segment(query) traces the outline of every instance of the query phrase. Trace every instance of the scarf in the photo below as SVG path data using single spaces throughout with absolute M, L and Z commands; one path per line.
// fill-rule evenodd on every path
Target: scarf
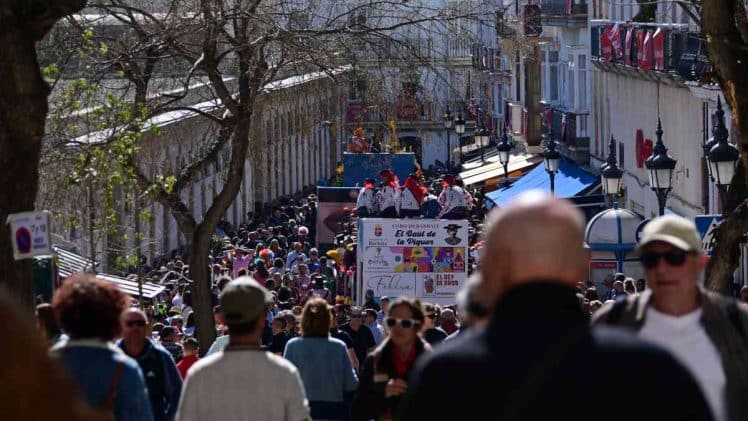
M 407 188 L 413 195 L 419 204 L 421 204 L 428 193 L 427 189 L 419 184 L 414 177 L 411 176 L 406 179 L 405 185 L 400 188 L 403 189 Z

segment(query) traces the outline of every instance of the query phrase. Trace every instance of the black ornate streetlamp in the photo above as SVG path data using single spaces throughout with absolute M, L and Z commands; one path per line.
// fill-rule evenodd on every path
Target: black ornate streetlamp
M 724 123 L 724 110 L 723 112 L 721 101 L 718 96 L 717 109 L 717 123 L 713 133 L 713 137 L 710 143 L 715 142 L 707 153 L 707 157 L 710 175 L 717 187 L 723 208 L 726 204 L 726 193 L 729 185 L 734 175 L 736 163 L 740 158 L 740 154 L 739 150 L 728 142 L 729 135 Z
M 672 189 L 672 175 L 676 165 L 677 161 L 667 154 L 667 149 L 664 145 L 662 139 L 663 132 L 660 119 L 658 117 L 658 124 L 656 133 L 657 140 L 653 150 L 653 154 L 645 160 L 645 165 L 649 172 L 651 189 L 656 193 L 658 202 L 659 211 L 659 215 L 664 215 L 664 212 L 667 196 Z
M 601 166 L 601 181 L 603 193 L 610 198 L 611 203 L 614 201 L 616 196 L 620 195 L 621 189 L 623 172 L 617 165 L 615 146 L 615 140 L 611 134 L 609 145 L 609 153 L 607 159 Z
M 452 166 L 452 158 L 451 140 L 450 136 L 453 125 L 453 116 L 448 105 L 443 116 L 443 121 L 447 136 L 447 159 L 445 163 L 447 165 L 447 169 L 451 174 Z
M 465 132 L 466 127 L 466 123 L 462 116 L 460 112 L 454 122 L 454 129 L 456 134 L 457 134 L 459 146 L 460 155 L 460 159 L 459 164 L 462 165 L 462 136 Z
M 545 164 L 545 168 L 549 175 L 550 179 L 550 186 L 551 194 L 554 195 L 555 193 L 555 176 L 558 171 L 560 163 L 561 157 L 560 153 L 555 150 L 556 143 L 551 137 L 546 137 L 546 148 L 543 154 Z
M 514 146 L 509 142 L 506 127 L 504 127 L 502 136 L 500 141 L 496 147 L 498 152 L 499 161 L 502 165 L 504 169 L 504 173 L 505 177 L 504 182 L 504 186 L 507 186 L 509 184 L 508 177 L 508 165 L 510 157 L 510 153 Z
M 484 122 L 481 129 L 476 132 L 474 136 L 475 142 L 479 145 L 481 152 L 481 164 L 485 163 L 484 162 L 484 147 L 488 144 L 490 137 L 490 132 L 486 128 Z

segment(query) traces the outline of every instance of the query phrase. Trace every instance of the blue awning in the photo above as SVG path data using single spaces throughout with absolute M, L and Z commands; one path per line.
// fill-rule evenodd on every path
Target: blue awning
M 542 163 L 509 186 L 486 194 L 486 206 L 490 208 L 494 206 L 505 206 L 515 197 L 523 192 L 535 189 L 550 192 L 550 178 Z M 594 185 L 599 182 L 599 177 L 581 168 L 573 162 L 561 159 L 559 169 L 555 176 L 555 193 L 557 197 L 564 198 L 572 197 L 584 192 L 589 192 Z

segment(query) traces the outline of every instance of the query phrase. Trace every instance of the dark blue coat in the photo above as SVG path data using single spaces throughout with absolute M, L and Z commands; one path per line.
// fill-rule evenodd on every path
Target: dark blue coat
M 153 412 L 154 421 L 170 421 L 174 419 L 178 405 L 182 386 L 181 376 L 170 353 L 160 345 L 155 344 L 147 337 L 146 344 L 141 354 L 133 357 L 137 362 L 143 372 Z M 121 340 L 118 345 L 124 352 L 124 346 Z

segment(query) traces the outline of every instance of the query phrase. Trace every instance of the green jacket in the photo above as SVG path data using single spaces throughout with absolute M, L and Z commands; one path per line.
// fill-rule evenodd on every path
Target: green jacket
M 733 299 L 700 289 L 702 313 L 700 321 L 706 333 L 719 352 L 726 378 L 727 411 L 731 421 L 748 421 L 748 306 Z M 648 289 L 638 296 L 629 296 L 620 302 L 610 303 L 604 306 L 594 315 L 592 323 L 621 326 L 637 331 L 643 326 L 652 295 L 652 291 Z

